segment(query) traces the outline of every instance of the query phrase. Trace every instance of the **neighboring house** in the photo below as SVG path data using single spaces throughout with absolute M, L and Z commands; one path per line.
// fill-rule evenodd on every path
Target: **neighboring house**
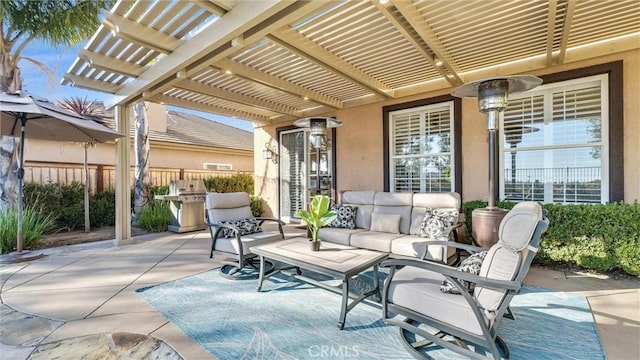
M 150 153 L 150 168 L 156 173 L 161 172 L 165 175 L 160 178 L 152 176 L 152 182 L 156 185 L 164 184 L 169 181 L 166 177 L 179 176 L 180 170 L 206 173 L 239 172 L 253 172 L 253 133 L 191 114 L 166 109 L 162 104 L 146 103 L 149 123 Z M 43 182 L 68 182 L 80 179 L 81 168 L 84 161 L 83 145 L 78 143 L 58 142 L 26 139 L 25 152 L 25 180 Z M 99 165 L 106 173 L 105 186 L 108 186 L 115 164 L 115 143 L 104 143 L 88 148 L 88 161 L 90 168 L 91 183 L 96 184 L 95 175 Z M 115 123 L 111 112 L 106 112 L 106 125 L 115 129 Z M 132 139 L 131 164 L 135 164 L 134 144 Z M 135 133 L 132 121 L 131 134 Z

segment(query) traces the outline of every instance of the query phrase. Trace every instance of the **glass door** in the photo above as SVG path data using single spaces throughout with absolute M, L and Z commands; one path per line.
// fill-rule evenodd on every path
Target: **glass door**
M 279 138 L 280 194 L 280 217 L 287 222 L 298 222 L 299 218 L 296 215 L 297 210 L 304 209 L 310 198 L 317 194 L 321 194 L 333 197 L 334 193 L 332 137 L 333 133 L 329 131 L 326 148 L 317 149 L 309 142 L 309 129 L 297 128 L 280 132 Z

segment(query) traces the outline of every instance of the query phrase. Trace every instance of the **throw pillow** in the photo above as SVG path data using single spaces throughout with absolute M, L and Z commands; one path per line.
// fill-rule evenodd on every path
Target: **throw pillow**
M 483 260 L 486 257 L 487 251 L 483 251 L 481 252 L 475 253 L 464 259 L 461 263 L 456 269 L 460 271 L 477 275 L 479 274 Z M 459 290 L 453 283 L 448 280 L 444 280 L 440 288 L 441 291 L 445 293 L 456 294 L 460 294 Z M 470 292 L 468 293 L 473 293 L 475 287 L 475 283 L 470 282 L 463 280 L 458 281 Z
M 374 213 L 372 216 L 371 226 L 370 231 L 382 232 L 396 234 L 400 234 L 400 227 L 401 215 L 393 214 L 381 214 Z
M 458 210 L 454 208 L 427 208 L 422 223 L 421 223 L 419 236 L 421 237 L 428 238 L 435 241 L 445 241 L 449 240 L 449 234 L 448 229 L 458 221 Z
M 335 211 L 337 215 L 336 219 L 331 222 L 330 225 L 331 228 L 338 228 L 355 229 L 355 221 L 357 210 L 357 206 L 347 205 L 337 205 L 333 204 L 330 209 L 331 211 Z
M 232 225 L 238 227 L 240 236 L 249 234 L 262 232 L 262 229 L 255 219 L 241 219 L 243 220 L 227 221 L 222 221 L 221 224 Z M 230 238 L 235 237 L 235 232 L 231 229 L 227 228 L 223 228 L 221 232 L 221 236 L 225 238 Z

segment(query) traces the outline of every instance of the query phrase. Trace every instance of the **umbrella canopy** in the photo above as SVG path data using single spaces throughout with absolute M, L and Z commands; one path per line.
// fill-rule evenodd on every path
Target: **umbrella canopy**
M 24 172 L 23 168 L 24 160 L 24 138 L 29 138 L 56 141 L 67 141 L 91 143 L 104 142 L 115 139 L 124 135 L 92 120 L 57 106 L 45 99 L 25 93 L 0 93 L 0 135 L 20 136 L 20 148 L 17 173 L 18 177 L 18 212 L 17 249 L 18 254 L 23 251 L 22 226 L 22 220 L 23 205 L 22 192 Z
M 0 93 L 0 135 L 7 135 L 20 136 L 21 117 L 25 117 L 26 123 L 25 136 L 29 138 L 56 141 L 67 141 L 96 143 L 113 140 L 124 135 L 94 121 L 75 113 L 57 106 L 45 99 L 24 93 L 12 94 Z

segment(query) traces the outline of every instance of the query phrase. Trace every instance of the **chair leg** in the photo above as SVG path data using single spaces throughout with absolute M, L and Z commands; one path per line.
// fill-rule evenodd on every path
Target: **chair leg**
M 411 330 L 400 326 L 399 329 L 401 340 L 405 348 L 409 351 L 411 355 L 417 359 L 433 359 L 428 354 L 428 350 L 423 348 L 434 345 L 434 349 L 445 347 L 452 351 L 457 352 L 470 358 L 477 359 L 486 359 L 488 358 L 509 360 L 509 348 L 504 341 L 498 336 L 495 340 L 494 344 L 488 348 L 482 347 L 484 349 L 488 350 L 485 356 L 470 349 L 468 344 L 461 339 L 451 336 L 445 332 L 441 331 L 434 333 L 430 333 L 433 340 L 422 338 L 425 334 L 418 334 Z M 421 324 L 410 319 L 405 319 L 404 322 L 416 328 Z M 442 339 L 446 346 L 443 346 L 438 339 Z M 443 339 L 448 336 L 450 339 Z
M 253 258 L 246 259 L 240 267 L 238 262 L 230 262 L 223 265 L 220 269 L 220 274 L 225 278 L 232 280 L 246 280 L 257 279 L 259 276 L 259 261 L 257 257 L 251 257 Z M 269 275 L 275 271 L 275 266 L 273 262 L 269 260 L 265 260 L 265 275 Z

